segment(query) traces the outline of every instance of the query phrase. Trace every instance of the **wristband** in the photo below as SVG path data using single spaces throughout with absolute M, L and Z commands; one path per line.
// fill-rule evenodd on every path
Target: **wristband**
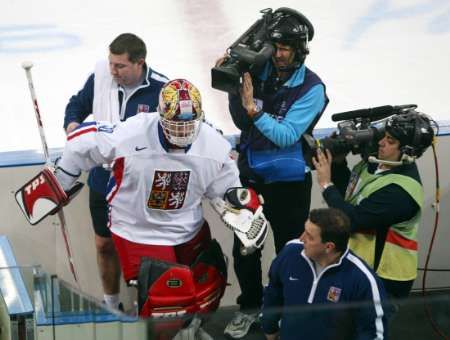
M 327 183 L 321 186 L 322 192 L 323 192 L 329 187 L 334 185 L 334 183 L 330 182 Z
M 262 110 L 256 106 L 254 107 L 249 111 L 248 110 L 248 115 L 252 118 L 259 114 Z

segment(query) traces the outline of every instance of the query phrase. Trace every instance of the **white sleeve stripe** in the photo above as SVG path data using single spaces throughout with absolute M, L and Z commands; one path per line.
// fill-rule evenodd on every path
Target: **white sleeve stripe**
M 151 77 L 151 78 L 161 82 L 166 83 L 168 80 L 169 79 L 165 77 L 155 73 L 156 72 L 152 72 Z
M 375 326 L 377 335 L 376 339 L 384 339 L 384 328 L 382 318 L 384 314 L 383 309 L 381 303 L 381 299 L 379 290 L 375 278 L 372 274 L 362 262 L 359 258 L 350 253 L 349 253 L 347 257 L 350 261 L 354 263 L 366 276 L 370 282 L 373 299 L 376 315 Z

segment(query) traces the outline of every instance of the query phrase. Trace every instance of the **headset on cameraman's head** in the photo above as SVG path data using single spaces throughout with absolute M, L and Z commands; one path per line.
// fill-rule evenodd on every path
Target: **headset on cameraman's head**
M 397 165 L 413 163 L 417 158 L 421 157 L 428 147 L 432 144 L 435 134 L 433 126 L 437 126 L 436 122 L 426 115 L 412 109 L 403 113 L 390 117 L 386 122 L 385 127 L 385 131 L 400 142 L 400 147 L 401 157 L 399 161 L 387 161 L 378 159 L 371 155 L 368 160 L 372 163 L 382 163 L 395 166 Z
M 280 43 L 285 45 L 292 46 L 295 50 L 295 64 L 285 67 L 289 69 L 296 68 L 302 65 L 309 51 L 308 41 L 311 41 L 314 35 L 314 28 L 312 24 L 304 15 L 297 11 L 287 7 L 283 7 L 276 10 L 273 14 L 272 20 L 268 26 L 268 39 L 275 43 Z
M 411 111 L 393 116 L 387 120 L 385 130 L 400 142 L 400 151 L 404 154 L 417 158 L 419 158 L 431 144 L 434 136 L 434 131 L 432 127 L 432 120 L 426 115 L 411 109 Z

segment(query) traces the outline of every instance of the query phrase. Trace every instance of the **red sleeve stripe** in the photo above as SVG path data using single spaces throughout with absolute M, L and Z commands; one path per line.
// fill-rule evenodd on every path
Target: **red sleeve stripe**
M 106 197 L 108 203 L 111 203 L 119 189 L 122 183 L 124 171 L 124 157 L 121 157 L 114 161 L 113 172 L 112 171 L 114 182 L 115 180 L 115 185 L 113 186 L 109 192 Z
M 84 134 L 92 132 L 96 132 L 97 130 L 96 126 L 89 126 L 89 127 L 78 129 L 76 130 L 72 133 L 67 136 L 67 141 L 69 141 L 74 138 Z

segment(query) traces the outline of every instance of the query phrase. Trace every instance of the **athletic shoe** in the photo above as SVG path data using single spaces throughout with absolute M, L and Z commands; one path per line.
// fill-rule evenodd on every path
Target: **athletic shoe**
M 202 319 L 197 315 L 195 315 L 188 326 L 179 330 L 173 339 L 174 340 L 185 340 L 189 339 L 202 340 L 213 340 L 213 338 L 201 327 L 202 321 Z
M 224 331 L 224 334 L 234 339 L 240 339 L 246 336 L 250 329 L 253 323 L 258 322 L 257 314 L 246 314 L 239 311 L 234 314 L 234 316 L 230 322 L 229 322 Z
M 196 338 L 199 340 L 213 340 L 213 339 L 204 329 L 200 327 L 197 332 L 196 334 Z
M 119 302 L 119 303 L 116 308 L 111 306 L 108 306 L 104 300 L 103 299 L 102 303 L 106 308 L 114 310 L 115 309 L 121 311 L 123 314 L 124 310 L 124 307 L 122 302 Z

